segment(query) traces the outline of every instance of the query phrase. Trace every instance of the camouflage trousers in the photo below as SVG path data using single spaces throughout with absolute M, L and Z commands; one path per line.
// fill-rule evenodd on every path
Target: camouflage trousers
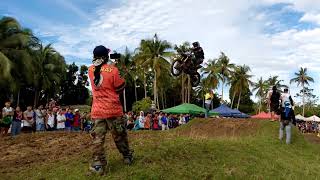
M 110 131 L 111 133 L 117 148 L 124 158 L 128 158 L 132 157 L 132 155 L 133 151 L 129 148 L 125 117 L 116 117 L 115 118 L 105 119 L 99 119 L 95 120 L 93 130 L 92 128 L 91 135 L 93 139 L 92 144 L 92 160 L 91 165 L 93 166 L 100 165 L 104 166 L 108 163 L 107 162 L 105 154 L 105 150 L 104 146 L 105 142 L 105 138 L 106 134 Z

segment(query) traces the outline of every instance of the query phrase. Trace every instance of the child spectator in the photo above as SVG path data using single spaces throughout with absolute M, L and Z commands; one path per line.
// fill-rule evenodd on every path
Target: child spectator
M 17 105 L 16 110 L 14 113 L 12 124 L 11 131 L 11 135 L 14 137 L 18 135 L 19 133 L 20 135 L 21 129 L 21 125 L 23 118 L 23 114 L 19 106 L 18 107 Z

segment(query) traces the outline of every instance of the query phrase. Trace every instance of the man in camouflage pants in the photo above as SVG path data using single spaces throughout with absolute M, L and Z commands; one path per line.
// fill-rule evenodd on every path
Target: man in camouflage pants
M 91 132 L 91 135 L 93 139 L 92 146 L 92 161 L 89 170 L 98 174 L 104 175 L 107 163 L 104 146 L 106 133 L 110 131 L 117 147 L 119 151 L 123 156 L 125 164 L 130 165 L 133 161 L 133 152 L 129 147 L 126 126 L 126 121 L 124 117 L 121 103 L 119 97 L 119 93 L 121 93 L 125 86 L 125 81 L 121 77 L 117 68 L 113 65 L 108 65 L 107 62 L 109 58 L 109 50 L 102 46 L 97 46 L 93 51 L 94 57 L 93 64 L 88 70 L 89 77 L 92 85 L 92 90 L 93 100 L 91 114 L 91 118 L 94 122 L 94 126 Z
M 131 164 L 130 158 L 131 160 L 132 156 L 132 150 L 129 149 L 126 126 L 125 125 L 125 120 L 126 119 L 118 117 L 120 118 L 109 119 L 95 120 L 95 123 L 91 133 L 91 135 L 93 138 L 92 146 L 93 150 L 93 162 L 94 166 L 96 165 L 100 165 L 104 166 L 108 163 L 106 161 L 104 145 L 105 141 L 105 137 L 108 131 L 111 131 L 114 141 L 120 153 L 123 155 L 125 164 Z

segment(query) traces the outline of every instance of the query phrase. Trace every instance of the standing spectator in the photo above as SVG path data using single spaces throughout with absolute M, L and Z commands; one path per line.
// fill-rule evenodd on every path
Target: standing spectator
M 276 86 L 273 86 L 271 91 L 268 92 L 267 97 L 270 109 L 271 115 L 271 121 L 275 121 L 275 114 L 279 114 L 279 109 L 280 93 L 278 91 Z
M 73 129 L 73 131 L 80 131 L 80 117 L 81 119 L 79 109 L 75 109 L 74 119 L 72 127 Z
M 34 112 L 32 108 L 32 106 L 28 106 L 26 111 L 24 112 L 23 117 L 24 121 L 23 119 L 23 126 L 22 130 L 23 132 L 32 133 L 33 129 L 33 124 L 35 123 L 34 116 Z
M 65 130 L 70 132 L 72 128 L 72 125 L 74 120 L 74 116 L 72 112 L 72 110 L 73 109 L 69 108 L 68 107 L 67 112 L 65 115 L 66 119 L 65 124 Z
M 145 120 L 144 113 L 142 110 L 140 113 L 140 116 L 137 118 L 139 122 L 139 129 L 143 129 L 142 130 L 146 127 L 144 127 Z
M 292 108 L 294 104 L 290 94 L 288 92 L 288 88 L 284 89 L 284 92 L 281 96 L 281 117 L 279 135 L 279 139 L 282 140 L 284 135 L 284 128 L 286 132 L 286 143 L 289 144 L 291 143 L 291 128 L 294 117 L 295 119 L 294 114 Z
M 58 110 L 57 119 L 57 130 L 62 131 L 66 130 L 65 129 L 66 116 L 63 114 L 63 110 L 59 109 L 61 110 Z
M 168 123 L 168 121 L 167 114 L 163 114 L 162 112 L 161 123 L 162 131 L 167 130 L 169 130 Z
M 214 96 L 213 91 L 214 90 L 210 90 L 208 94 L 207 92 L 205 95 L 205 105 L 206 109 L 205 118 L 208 118 L 208 116 L 212 100 Z
M 186 122 L 185 118 L 183 114 L 181 114 L 179 120 L 179 125 L 183 125 L 187 123 Z
M 175 128 L 174 127 L 175 120 L 173 115 L 170 115 L 169 118 L 168 127 L 171 129 Z
M 134 122 L 132 114 L 132 112 L 129 112 L 127 118 L 127 128 L 128 130 L 132 130 L 134 127 Z
M 45 129 L 45 121 L 44 121 L 46 114 L 44 113 L 46 113 L 44 109 L 43 110 L 43 105 L 41 105 L 38 107 L 39 108 L 35 110 L 36 122 L 36 131 L 44 131 Z
M 11 135 L 14 137 L 19 134 L 20 134 L 21 130 L 21 123 L 23 119 L 23 114 L 19 106 L 18 107 L 17 105 L 16 110 L 14 113 L 12 124 L 11 131 Z
M 185 117 L 185 121 L 187 124 L 190 120 L 190 114 L 186 114 Z
M 8 134 L 8 131 L 12 122 L 12 119 L 14 114 L 14 110 L 11 106 L 11 102 L 7 102 L 6 101 L 5 106 L 2 110 L 2 121 L 0 123 L 0 133 L 3 137 L 4 136 Z
M 152 129 L 155 130 L 159 130 L 159 124 L 158 113 L 155 113 L 155 116 L 153 118 Z
M 46 117 L 46 130 L 49 131 L 53 131 L 55 128 L 55 117 L 51 110 L 49 109 L 47 114 Z
M 146 130 L 150 130 L 151 128 L 151 119 L 152 117 L 150 113 L 147 113 L 147 116 L 145 117 L 144 128 Z

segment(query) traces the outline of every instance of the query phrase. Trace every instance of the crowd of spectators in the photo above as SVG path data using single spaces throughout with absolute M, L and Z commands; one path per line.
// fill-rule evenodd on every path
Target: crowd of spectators
M 65 107 L 65 108 L 58 106 L 52 101 L 45 106 L 41 105 L 36 108 L 31 107 L 33 106 L 29 106 L 23 111 L 18 105 L 16 108 L 12 108 L 10 102 L 6 102 L 4 107 L 1 112 L 0 127 L 1 130 L 0 133 L 1 136 L 6 136 L 10 132 L 13 137 L 23 132 L 27 133 L 49 131 L 69 131 L 67 132 L 75 131 L 73 132 L 88 131 L 92 128 L 92 123 L 87 112 L 82 112 L 78 109 L 73 109 L 70 107 Z
M 151 113 L 149 112 L 145 113 L 142 111 L 138 114 L 134 114 L 136 113 L 130 112 L 126 113 L 125 115 L 127 119 L 127 129 L 130 130 L 136 131 L 137 130 L 167 130 L 172 129 L 189 122 L 191 118 L 189 114 L 182 114 L 178 115 L 174 114 L 169 114 L 162 112 L 155 112 Z

